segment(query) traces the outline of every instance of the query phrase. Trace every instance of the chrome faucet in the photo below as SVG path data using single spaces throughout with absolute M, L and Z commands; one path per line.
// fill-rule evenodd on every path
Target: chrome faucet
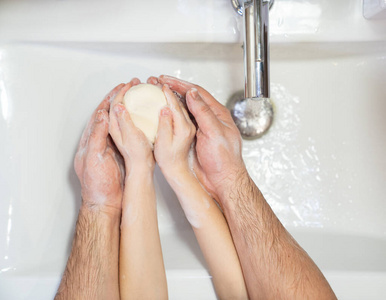
M 261 136 L 268 130 L 272 123 L 273 119 L 273 111 L 272 104 L 270 100 L 269 59 L 269 10 L 275 0 L 231 0 L 233 6 L 238 14 L 243 15 L 244 21 L 244 75 L 245 79 L 244 98 L 237 94 L 229 101 L 227 106 L 231 111 L 232 116 L 235 122 L 244 138 L 251 139 L 257 138 Z
M 386 0 L 363 0 L 363 14 L 366 19 L 386 19 Z

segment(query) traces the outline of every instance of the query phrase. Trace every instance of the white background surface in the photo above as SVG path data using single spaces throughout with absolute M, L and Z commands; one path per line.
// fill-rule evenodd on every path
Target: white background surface
M 79 185 L 72 167 L 73 156 L 81 133 L 92 111 L 111 88 L 136 76 L 143 80 L 149 76 L 165 73 L 201 84 L 223 103 L 236 91 L 243 88 L 242 54 L 238 28 L 240 22 L 227 1 L 157 1 L 139 2 L 134 10 L 130 1 L 93 2 L 89 1 L 18 1 L 0 1 L 0 289 L 0 299 L 52 299 L 68 256 L 80 198 Z M 386 148 L 386 84 L 386 21 L 367 21 L 362 18 L 360 1 L 338 1 L 333 7 L 330 1 L 277 1 L 271 17 L 272 36 L 271 63 L 272 95 L 276 111 L 275 122 L 269 133 L 260 140 L 244 143 L 244 156 L 251 174 L 281 220 L 322 269 L 340 299 L 382 299 L 386 294 L 386 203 L 386 162 L 384 155 Z M 171 299 L 215 299 L 211 281 L 193 234 L 171 190 L 157 169 L 156 182 L 160 231 Z

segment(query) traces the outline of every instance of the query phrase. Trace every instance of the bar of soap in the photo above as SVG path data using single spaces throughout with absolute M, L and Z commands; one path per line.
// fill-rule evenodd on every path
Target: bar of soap
M 166 98 L 160 87 L 150 84 L 140 84 L 130 88 L 125 94 L 123 102 L 126 108 L 129 112 L 130 116 L 136 127 L 142 131 L 151 143 L 154 143 L 158 128 L 159 119 L 159 115 L 161 108 L 167 105 Z

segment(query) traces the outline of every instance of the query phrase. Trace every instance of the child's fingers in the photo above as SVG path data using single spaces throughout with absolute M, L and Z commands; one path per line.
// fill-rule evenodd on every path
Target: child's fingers
M 182 114 L 181 108 L 179 104 L 179 102 L 176 96 L 170 89 L 167 85 L 164 85 L 162 90 L 166 98 L 168 104 L 172 112 L 174 113 L 175 111 L 179 113 L 180 114 Z
M 182 109 L 176 96 L 170 89 L 167 85 L 163 85 L 163 91 L 167 100 L 167 102 L 173 116 L 174 132 L 177 136 L 180 132 L 186 129 L 187 121 L 185 117 Z
M 122 103 L 123 103 L 123 99 L 126 92 L 133 86 L 140 84 L 140 80 L 137 78 L 133 78 L 130 82 L 122 86 L 118 93 L 115 96 L 112 100 L 110 106 L 110 119 L 109 132 L 113 139 L 116 144 L 122 145 L 123 140 L 122 137 L 119 124 L 116 113 L 114 112 L 112 108 L 116 106 L 117 104 Z
M 129 83 L 133 84 L 131 85 L 133 86 L 137 86 L 135 85 L 141 84 L 141 83 L 140 79 L 139 79 L 135 77 L 135 78 L 132 79 Z
M 183 103 L 179 100 L 179 104 L 181 108 L 181 112 L 182 111 L 186 121 L 189 125 L 193 125 L 193 123 L 189 116 L 189 114 Z
M 124 144 L 130 140 L 132 136 L 137 134 L 137 129 L 134 124 L 130 117 L 130 116 L 124 105 L 120 104 L 118 104 L 113 107 L 117 120 L 122 138 L 122 140 L 123 144 Z
M 160 113 L 159 122 L 159 123 L 156 141 L 156 145 L 160 145 L 165 146 L 171 145 L 173 138 L 173 116 L 171 111 L 169 107 L 163 107 Z
M 140 83 L 139 79 L 135 78 L 134 77 L 131 81 L 124 85 L 121 89 L 116 95 L 111 102 L 111 106 L 110 108 L 114 106 L 119 103 L 123 103 L 123 99 L 126 92 L 132 87 L 136 85 L 140 84 Z

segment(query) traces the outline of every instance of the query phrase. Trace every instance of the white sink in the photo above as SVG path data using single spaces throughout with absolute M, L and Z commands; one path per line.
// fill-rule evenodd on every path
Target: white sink
M 327 39 L 331 16 L 322 19 L 329 7 L 312 1 L 294 1 L 292 5 L 306 8 L 320 6 L 320 15 L 313 20 L 326 29 L 321 34 L 306 32 L 314 23 L 303 23 L 302 34 L 296 33 L 293 25 L 284 23 L 290 33 L 286 38 L 281 26 L 273 26 L 271 56 L 272 97 L 275 104 L 275 121 L 268 134 L 258 141 L 244 142 L 244 157 L 251 174 L 280 219 L 321 268 L 340 299 L 379 299 L 386 295 L 386 158 L 386 84 L 386 49 L 385 30 L 375 29 L 370 40 L 365 33 L 386 23 L 379 21 L 370 24 L 353 39 L 336 42 L 337 36 Z M 172 44 L 165 34 L 152 43 L 147 43 L 151 33 L 143 29 L 145 43 L 133 38 L 107 42 L 104 37 L 70 39 L 71 32 L 59 39 L 52 39 L 48 29 L 37 32 L 37 36 L 25 36 L 25 29 L 11 24 L 0 33 L 0 238 L 0 299 L 53 299 L 70 250 L 72 235 L 80 202 L 80 188 L 72 166 L 75 150 L 82 131 L 92 111 L 111 88 L 136 76 L 145 81 L 149 75 L 170 74 L 202 85 L 224 104 L 234 91 L 243 88 L 243 64 L 238 31 L 232 32 L 232 26 L 238 22 L 232 11 L 219 0 L 208 1 L 205 12 L 218 7 L 226 13 L 220 24 L 232 24 L 216 39 L 219 28 L 213 27 L 197 41 L 198 34 L 192 29 L 191 38 L 179 38 L 175 27 L 176 40 Z M 160 232 L 168 280 L 170 299 L 216 299 L 208 272 L 193 233 L 173 193 L 157 168 L 156 181 Z M 6 2 L 8 11 L 13 14 L 23 7 L 35 7 L 22 1 Z M 356 9 L 351 8 L 353 23 L 360 24 Z M 280 17 L 279 5 L 291 2 L 276 0 L 276 18 Z M 336 29 L 337 35 L 344 32 L 347 22 Z M 183 1 L 170 1 L 184 9 Z M 339 6 L 345 3 L 352 8 L 353 1 L 344 0 Z M 0 9 L 0 20 L 9 14 Z M 197 0 L 189 5 L 199 5 Z

